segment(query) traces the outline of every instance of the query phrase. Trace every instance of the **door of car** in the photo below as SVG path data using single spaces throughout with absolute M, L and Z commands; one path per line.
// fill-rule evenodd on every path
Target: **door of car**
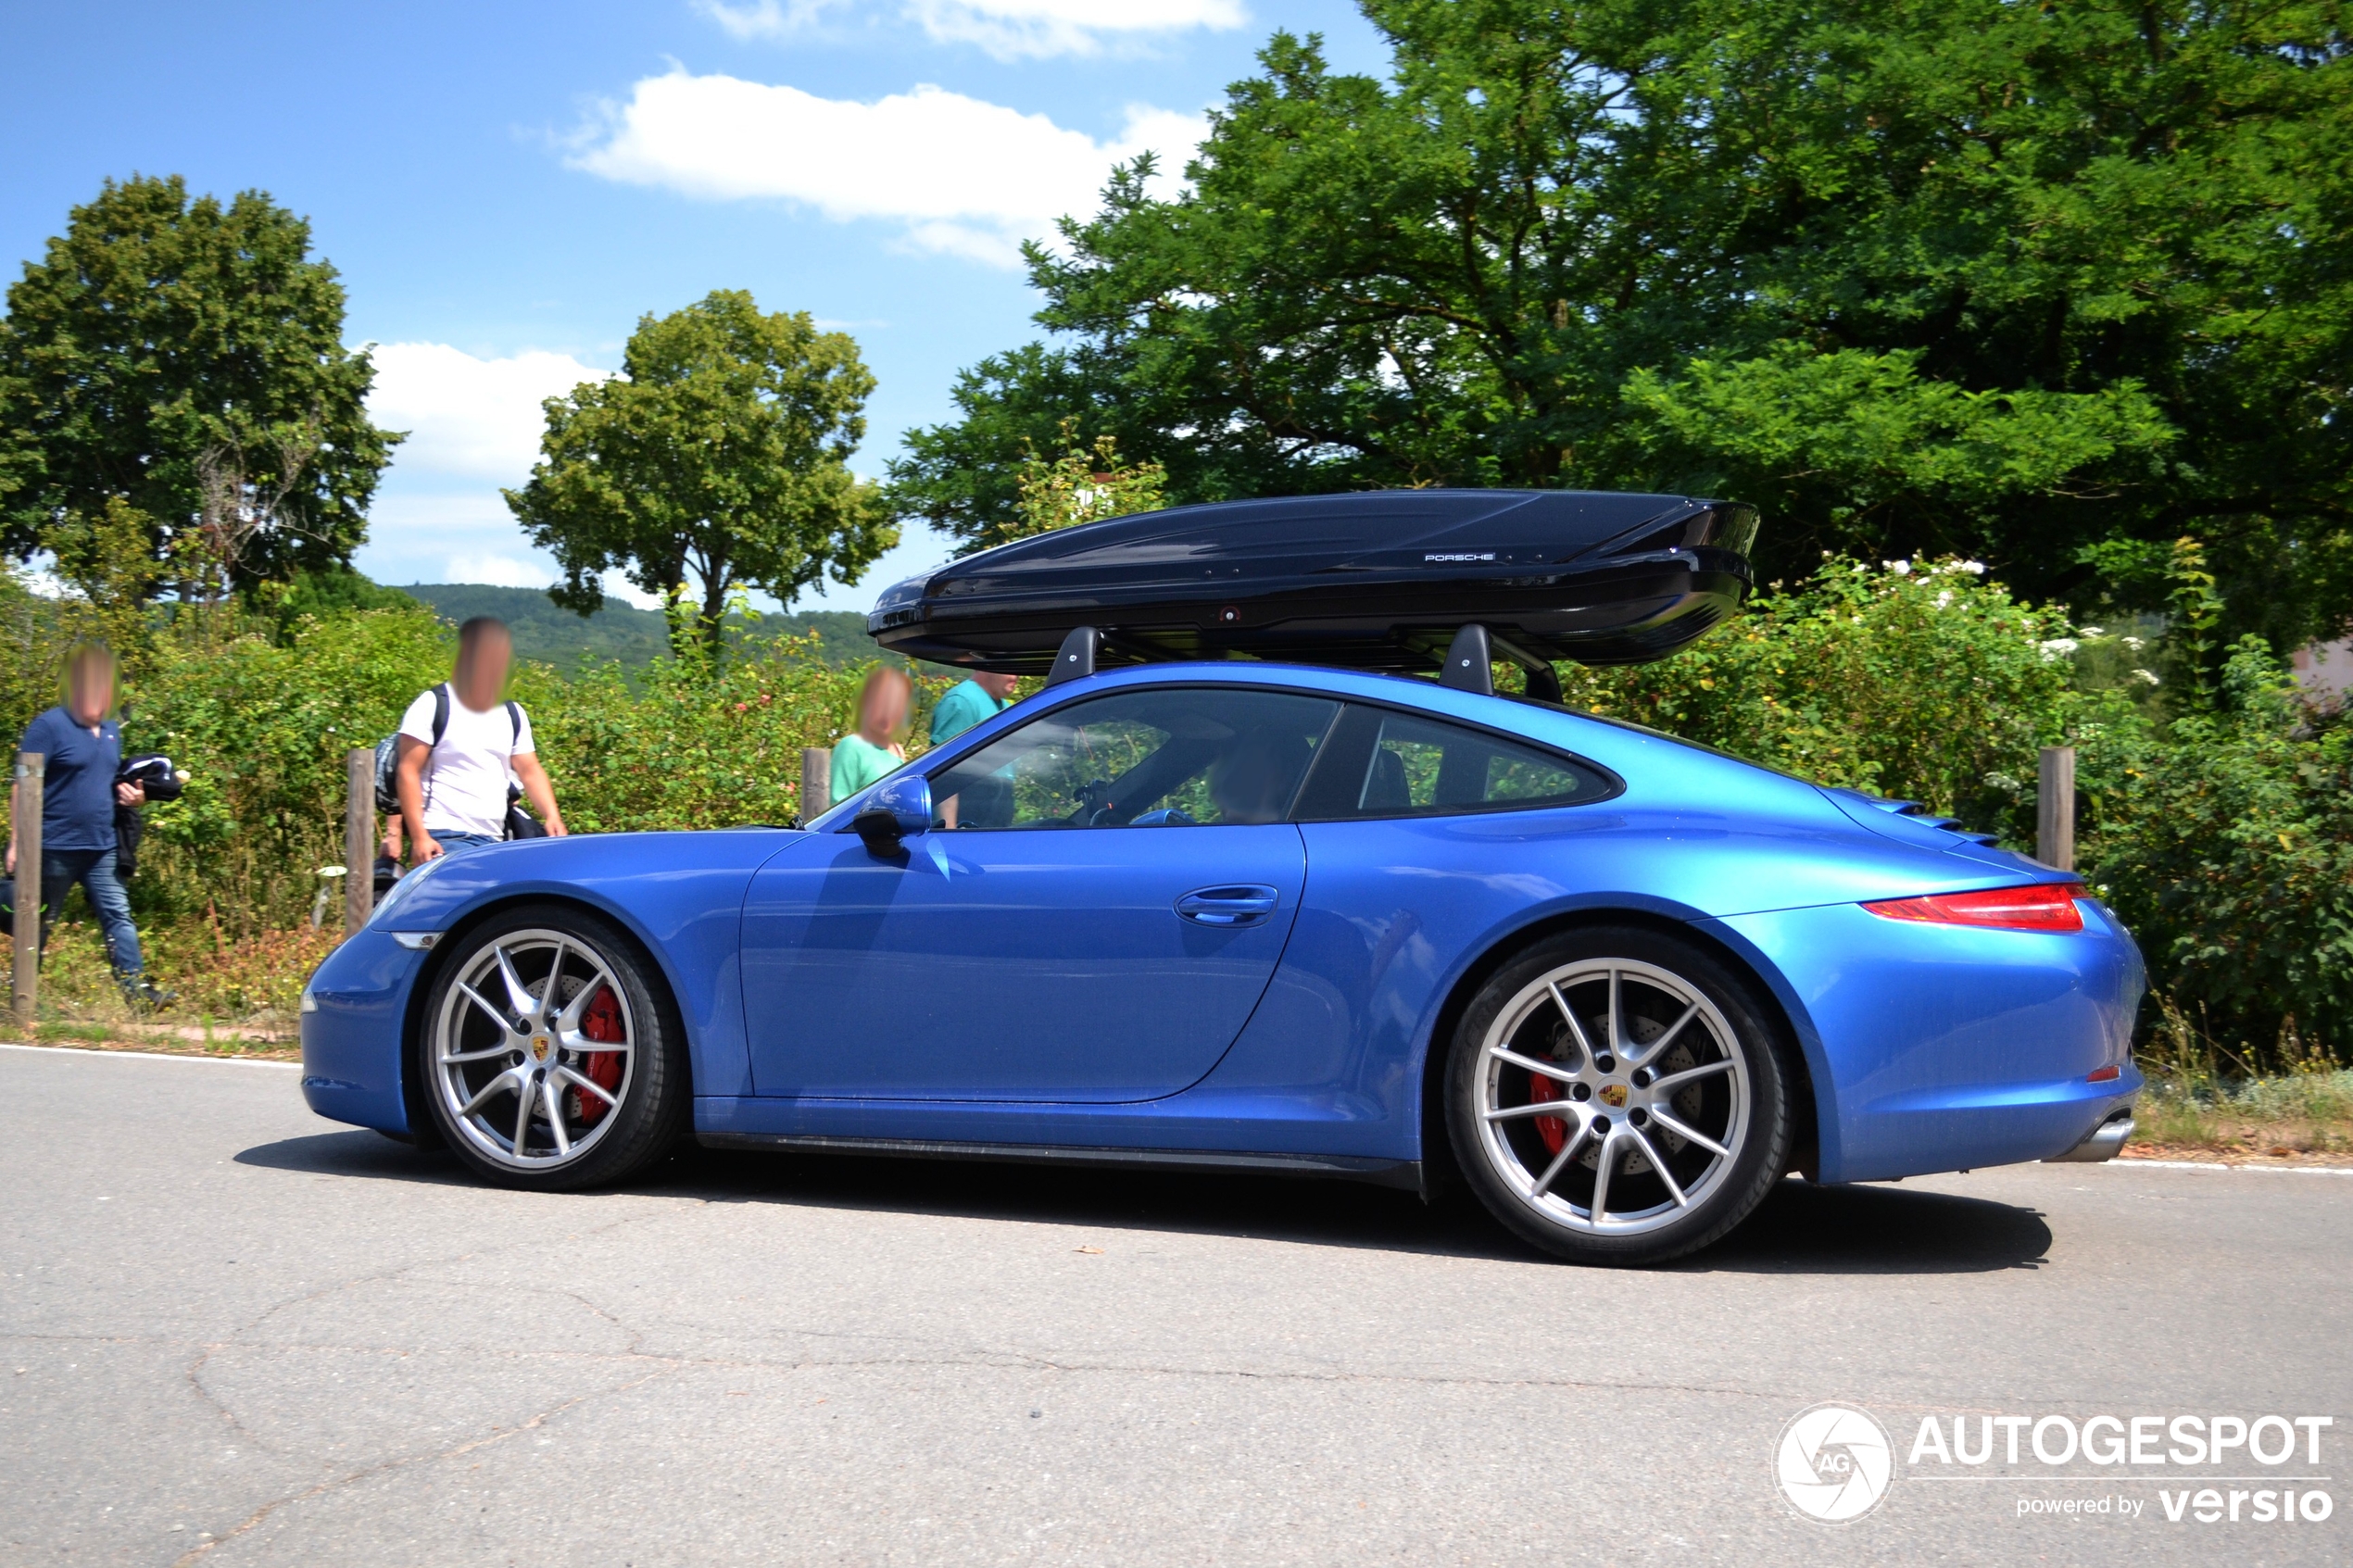
M 1172 1095 L 1208 1073 L 1248 1020 L 1281 957 L 1303 888 L 1304 849 L 1289 808 L 1340 705 L 1310 696 L 1216 686 L 1131 688 L 1063 705 L 931 771 L 935 826 L 880 859 L 850 833 L 822 834 L 782 854 L 753 879 L 744 915 L 743 976 L 757 1093 L 764 1096 L 1114 1102 Z

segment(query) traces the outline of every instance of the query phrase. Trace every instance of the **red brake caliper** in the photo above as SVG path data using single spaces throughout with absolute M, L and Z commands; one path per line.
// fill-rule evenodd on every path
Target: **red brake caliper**
M 581 1035 L 591 1041 L 623 1043 L 626 1037 L 617 1000 L 609 986 L 601 985 L 582 1017 Z M 580 1062 L 585 1075 L 606 1090 L 617 1092 L 623 1077 L 623 1056 L 621 1052 L 585 1052 Z M 605 1101 L 575 1089 L 573 1094 L 582 1125 L 594 1125 L 610 1108 Z
M 1566 1145 L 1568 1123 L 1564 1118 L 1547 1116 L 1535 1117 L 1535 1128 L 1550 1152 L 1558 1155 Z M 1549 1102 L 1562 1098 L 1562 1086 L 1556 1080 L 1536 1073 L 1529 1073 L 1530 1100 L 1537 1102 Z

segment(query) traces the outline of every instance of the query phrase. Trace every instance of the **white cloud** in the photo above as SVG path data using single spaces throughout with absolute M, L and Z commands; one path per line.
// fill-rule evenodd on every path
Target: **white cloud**
M 808 31 L 819 23 L 827 10 L 839 9 L 844 0 L 755 0 L 750 4 L 730 4 L 725 0 L 699 0 L 697 7 L 720 24 L 723 29 L 737 39 L 788 37 Z
M 531 560 L 486 553 L 460 553 L 447 557 L 440 581 L 454 583 L 470 583 L 509 587 L 544 588 L 553 581 L 553 574 L 545 567 Z
M 1173 185 L 1205 128 L 1202 117 L 1133 105 L 1122 135 L 1103 143 L 1049 119 L 927 85 L 870 103 L 822 98 L 792 87 L 765 85 L 722 75 L 691 76 L 682 69 L 641 81 L 574 166 L 614 181 L 664 187 L 704 199 L 782 199 L 812 207 L 833 220 L 898 220 L 912 246 L 1011 266 L 1018 263 L 1021 239 L 1048 237 L 1059 216 L 1091 213 L 1112 165 L 1150 148 L 1159 154 L 1166 189 Z
M 974 43 L 1000 59 L 1067 54 L 1091 55 L 1100 51 L 1107 34 L 1124 43 L 1137 34 L 1200 28 L 1228 30 L 1241 26 L 1249 19 L 1237 0 L 915 0 L 911 8 L 935 41 Z
M 544 589 L 557 583 L 560 574 L 549 558 L 525 547 L 528 553 L 520 556 L 476 551 L 453 553 L 447 558 L 438 582 L 508 587 Z M 609 598 L 644 609 L 661 608 L 662 601 L 660 596 L 645 594 L 631 583 L 622 572 L 614 571 L 602 574 L 601 584 Z
M 1131 44 L 1142 36 L 1196 29 L 1228 30 L 1243 26 L 1249 19 L 1239 0 L 906 0 L 900 13 L 920 24 L 934 42 L 975 44 L 1000 59 L 1101 53 L 1106 44 Z M 731 5 L 727 0 L 702 0 L 701 8 L 736 38 L 796 36 L 820 27 L 828 12 L 852 10 L 855 0 L 757 0 Z
M 535 463 L 544 420 L 541 401 L 607 375 L 564 354 L 530 350 L 504 358 L 480 358 L 443 343 L 396 343 L 373 349 L 376 381 L 368 404 L 371 419 L 383 427 L 411 433 L 395 453 L 395 469 L 520 484 Z
M 608 598 L 621 601 L 644 609 L 657 609 L 662 608 L 663 600 L 661 596 L 645 593 L 635 586 L 622 571 L 610 570 L 602 575 L 601 585 Z M 547 581 L 553 582 L 552 574 Z
M 452 487 L 405 474 L 396 465 L 370 507 L 368 538 L 354 555 L 354 566 L 377 582 L 396 584 L 459 580 L 447 575 L 454 557 L 502 555 L 516 558 L 529 558 L 534 551 L 494 488 L 480 484 Z M 536 579 L 541 583 L 554 580 L 550 570 Z

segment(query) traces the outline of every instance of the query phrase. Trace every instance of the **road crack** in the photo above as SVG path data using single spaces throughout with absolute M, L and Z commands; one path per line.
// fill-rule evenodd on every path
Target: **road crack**
M 514 1427 L 497 1429 L 490 1435 L 434 1452 L 401 1456 L 332 1477 L 309 1488 L 265 1502 L 237 1526 L 196 1546 L 175 1561 L 171 1568 L 186 1568 L 217 1548 L 249 1534 L 280 1510 L 332 1493 L 354 1483 L 421 1464 L 461 1457 L 544 1426 L 546 1423 L 593 1399 L 625 1393 L 658 1380 L 666 1369 L 655 1369 L 640 1379 L 610 1388 L 582 1394 L 532 1416 Z

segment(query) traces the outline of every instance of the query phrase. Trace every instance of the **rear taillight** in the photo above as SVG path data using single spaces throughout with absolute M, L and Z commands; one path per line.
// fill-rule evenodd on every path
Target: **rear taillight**
M 2085 892 L 2082 884 L 2045 884 L 1972 892 L 1937 895 L 1866 903 L 1861 907 L 1877 915 L 1893 920 L 2041 932 L 2073 932 L 2082 930 L 2082 916 L 2074 900 Z

